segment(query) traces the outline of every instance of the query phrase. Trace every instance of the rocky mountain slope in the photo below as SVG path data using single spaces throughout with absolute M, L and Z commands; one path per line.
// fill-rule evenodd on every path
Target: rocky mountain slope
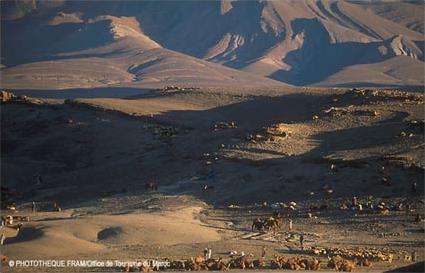
M 330 1 L 289 1 L 153 1 L 95 2 L 83 3 L 76 1 L 14 1 L 2 2 L 2 49 L 3 81 L 6 86 L 23 88 L 29 85 L 53 87 L 98 86 L 109 84 L 151 85 L 156 84 L 181 84 L 210 86 L 237 85 L 283 86 L 283 83 L 295 85 L 344 86 L 422 86 L 424 67 L 423 1 L 376 2 Z M 239 73 L 224 66 L 250 73 Z

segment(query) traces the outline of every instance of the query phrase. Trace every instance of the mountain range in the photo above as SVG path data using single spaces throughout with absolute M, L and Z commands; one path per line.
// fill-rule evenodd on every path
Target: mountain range
M 272 1 L 49 1 L 1 1 L 1 84 L 3 88 L 20 89 L 54 89 L 109 86 L 142 87 L 155 87 L 169 85 L 210 87 L 239 86 L 259 87 L 318 86 L 347 87 L 365 86 L 388 87 L 422 87 L 424 83 L 424 1 L 307 1 L 294 0 Z

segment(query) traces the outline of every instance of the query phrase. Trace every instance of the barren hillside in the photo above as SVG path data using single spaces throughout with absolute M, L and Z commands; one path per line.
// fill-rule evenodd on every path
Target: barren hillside
M 2 72 L 3 86 L 10 88 L 61 88 L 129 84 L 139 86 L 182 84 L 200 86 L 281 86 L 285 83 L 295 85 L 344 86 L 411 86 L 419 88 L 423 85 L 424 59 L 423 11 L 424 5 L 422 1 L 373 2 L 337 1 L 288 1 L 195 1 L 92 2 L 83 4 L 77 1 L 53 1 L 48 3 L 36 1 L 2 2 L 2 66 L 7 66 Z M 244 71 L 250 74 L 227 69 L 222 66 Z M 264 76 L 276 81 L 266 80 Z

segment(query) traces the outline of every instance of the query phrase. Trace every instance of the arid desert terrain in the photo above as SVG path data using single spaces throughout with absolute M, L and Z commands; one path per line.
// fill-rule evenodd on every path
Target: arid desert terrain
M 267 263 L 274 259 L 274 255 L 316 257 L 322 260 L 325 269 L 329 253 L 320 253 L 321 248 L 330 248 L 381 253 L 371 254 L 372 267 L 359 267 L 359 271 L 384 270 L 411 263 L 412 259 L 423 260 L 424 235 L 423 222 L 423 94 L 396 91 L 358 90 L 304 90 L 300 92 L 269 91 L 260 96 L 245 92 L 237 94 L 207 90 L 157 90 L 148 96 L 102 99 L 47 100 L 18 97 L 2 105 L 2 153 L 3 183 L 17 201 L 16 212 L 3 210 L 4 214 L 28 216 L 18 234 L 12 227 L 5 228 L 7 236 L 1 253 L 12 258 L 126 260 L 155 259 L 183 260 L 201 255 L 204 248 L 212 248 L 214 257 L 229 259 L 230 250 L 252 254 L 257 260 L 265 246 Z M 252 229 L 253 220 L 271 217 L 275 211 L 280 212 L 280 226 L 269 231 Z M 305 237 L 304 250 L 300 249 L 299 234 Z M 36 201 L 36 212 L 32 211 L 32 200 Z M 357 197 L 357 206 L 353 206 L 353 197 Z M 289 218 L 293 221 L 293 228 L 289 229 Z
M 424 141 L 424 1 L 295 1 L 44 1 L 1 1 L 1 64 L 0 73 L 1 109 L 1 272 L 18 272 L 185 271 L 276 272 L 292 270 L 362 272 L 423 272 L 425 256 Z M 40 265 L 40 261 L 65 262 L 59 267 Z

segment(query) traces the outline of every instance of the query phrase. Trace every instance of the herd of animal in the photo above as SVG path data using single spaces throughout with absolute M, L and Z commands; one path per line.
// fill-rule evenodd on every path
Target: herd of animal
M 317 271 L 321 269 L 322 265 L 322 261 L 316 257 L 309 258 L 298 256 L 292 257 L 288 257 L 277 255 L 276 254 L 272 260 L 267 260 L 264 258 L 253 259 L 253 255 L 244 255 L 242 256 L 232 257 L 226 260 L 220 257 L 215 259 L 214 258 L 206 259 L 202 256 L 194 257 L 189 258 L 191 259 L 171 261 L 166 259 L 170 267 L 162 268 L 156 267 L 145 264 L 139 267 L 135 267 L 127 266 L 121 269 L 126 272 L 147 272 L 164 270 L 195 271 L 199 271 L 203 270 L 210 271 L 225 271 L 231 269 L 275 269 L 298 270 L 310 270 Z M 328 258 L 327 268 L 337 271 L 350 272 L 357 266 L 371 267 L 371 263 L 367 258 L 355 259 L 345 259 L 338 255 Z
M 390 263 L 394 260 L 415 261 L 417 255 L 415 251 L 409 253 L 403 250 L 398 251 L 394 251 L 372 248 L 358 248 L 352 249 L 348 248 L 326 247 L 320 247 L 316 246 L 311 248 L 311 254 L 322 256 L 339 256 L 350 259 L 367 259 L 371 261 L 382 262 L 388 262 Z
M 258 230 L 259 231 L 274 231 L 280 227 L 282 226 L 282 218 L 269 217 L 264 219 L 258 218 L 254 219 L 251 227 L 252 231 Z

